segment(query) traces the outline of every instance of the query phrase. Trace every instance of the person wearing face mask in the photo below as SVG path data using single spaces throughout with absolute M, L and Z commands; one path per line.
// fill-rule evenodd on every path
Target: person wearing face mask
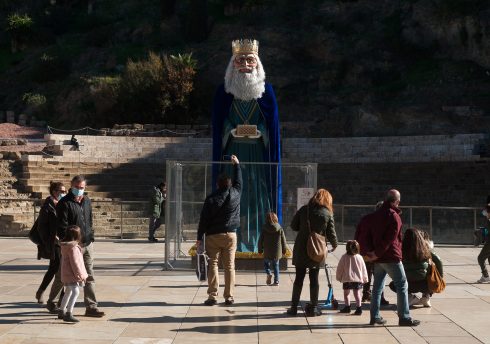
M 37 228 L 40 235 L 41 243 L 38 247 L 38 259 L 49 259 L 49 266 L 35 295 L 38 303 L 43 303 L 43 295 L 46 289 L 59 270 L 61 253 L 60 249 L 59 240 L 57 234 L 57 225 L 56 206 L 59 200 L 67 193 L 63 183 L 50 181 L 49 190 L 50 195 L 45 200 L 40 210 L 37 222 Z M 48 301 L 48 309 L 53 312 L 57 309 L 53 301 L 62 288 L 61 281 L 55 278 Z
M 95 294 L 95 285 L 93 264 L 94 248 L 94 244 L 93 219 L 91 202 L 88 196 L 85 195 L 86 181 L 82 175 L 76 175 L 71 181 L 71 187 L 67 195 L 61 199 L 56 208 L 58 219 L 58 235 L 61 241 L 64 238 L 67 228 L 74 225 L 79 227 L 81 235 L 80 244 L 82 251 L 84 263 L 88 274 L 84 288 L 84 301 L 86 308 L 85 316 L 92 317 L 102 317 L 106 314 L 97 308 L 97 302 Z

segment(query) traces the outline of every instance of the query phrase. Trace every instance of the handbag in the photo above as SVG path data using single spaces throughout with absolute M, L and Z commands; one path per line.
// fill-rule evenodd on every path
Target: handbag
M 443 278 L 440 274 L 435 263 L 430 258 L 429 262 L 429 266 L 430 270 L 427 275 L 427 280 L 428 288 L 431 292 L 436 293 L 441 293 L 445 288 L 446 284 Z
M 206 255 L 205 246 L 205 237 L 204 235 L 202 244 L 198 247 L 196 257 L 197 261 L 196 262 L 196 275 L 198 279 L 198 281 L 206 281 L 207 279 L 208 263 L 208 256 Z
M 32 242 L 37 245 L 41 245 L 42 243 L 42 241 L 38 226 L 38 220 L 37 218 L 33 225 L 28 234 L 28 236 L 31 241 Z
M 324 236 L 316 232 L 311 230 L 311 226 L 309 216 L 309 205 L 307 205 L 307 222 L 309 233 L 307 241 L 307 253 L 309 258 L 315 262 L 318 263 L 322 262 L 327 257 L 326 241 Z

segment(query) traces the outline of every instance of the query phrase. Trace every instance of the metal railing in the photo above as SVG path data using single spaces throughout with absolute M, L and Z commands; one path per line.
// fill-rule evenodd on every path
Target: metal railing
M 483 208 L 479 207 L 459 207 L 437 206 L 401 206 L 402 213 L 400 214 L 402 219 L 404 229 L 411 227 L 415 227 L 421 229 L 426 230 L 436 243 L 449 244 L 469 244 L 473 243 L 473 231 L 483 224 L 485 220 L 483 216 L 479 215 Z M 336 222 L 340 229 L 337 233 L 342 241 L 354 238 L 355 227 L 363 216 L 374 211 L 374 205 L 338 204 L 334 206 L 336 218 L 341 220 Z
M 405 228 L 416 227 L 427 231 L 436 243 L 449 244 L 471 244 L 473 231 L 484 223 L 484 218 L 480 214 L 483 208 L 477 207 L 414 206 L 401 206 L 402 212 L 401 216 Z M 97 237 L 117 237 L 121 239 L 137 237 L 146 237 L 148 228 L 146 211 L 147 207 L 147 201 L 94 200 L 92 200 L 92 207 L 95 214 L 94 219 L 94 229 Z M 374 211 L 374 205 L 334 204 L 337 233 L 341 241 L 352 239 L 354 235 L 356 226 L 363 216 Z M 29 198 L 0 198 L 0 205 L 8 203 L 7 207 L 14 207 L 13 203 L 22 202 L 28 202 L 32 208 L 20 213 L 4 213 L 4 206 L 0 215 L 31 214 L 32 218 L 25 222 L 27 228 L 37 219 L 39 208 L 44 200 Z M 125 224 L 125 219 L 140 219 L 142 223 L 130 225 Z M 107 225 L 101 224 L 101 216 L 106 216 L 111 229 L 107 229 Z M 134 217 L 127 214 L 132 211 L 141 211 L 141 216 Z M 1 233 L 13 236 L 26 233 L 5 233 L 4 229 L 0 228 Z M 199 206 L 203 202 L 183 202 L 183 205 L 190 203 L 194 206 Z M 185 227 L 197 228 L 197 224 L 188 222 Z M 285 202 L 282 206 L 294 209 L 293 205 Z M 104 209 L 103 205 L 113 205 L 111 210 Z M 181 240 L 194 239 L 180 235 Z M 284 223 L 283 227 L 288 228 L 289 223 Z M 294 214 L 288 214 L 285 218 L 290 218 Z M 101 208 L 100 214 L 96 209 Z M 139 228 L 136 232 L 133 228 Z

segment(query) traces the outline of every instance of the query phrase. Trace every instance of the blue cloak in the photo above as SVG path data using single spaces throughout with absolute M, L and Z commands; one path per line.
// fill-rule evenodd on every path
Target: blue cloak
M 264 153 L 264 161 L 269 162 L 278 163 L 277 172 L 274 166 L 271 167 L 271 178 L 268 182 L 268 186 L 271 193 L 272 206 L 276 211 L 280 223 L 282 223 L 282 180 L 280 164 L 281 160 L 280 147 L 280 131 L 276 98 L 272 87 L 269 83 L 265 83 L 265 91 L 261 98 L 256 99 L 266 120 L 267 127 L 269 134 L 269 143 L 268 148 Z M 213 161 L 222 161 L 222 133 L 224 121 L 229 114 L 231 105 L 234 98 L 232 94 L 226 93 L 223 84 L 218 87 L 215 95 L 212 114 L 213 152 Z M 220 170 L 219 164 L 213 164 L 213 188 L 216 184 L 216 180 Z M 277 190 L 275 186 L 277 182 Z

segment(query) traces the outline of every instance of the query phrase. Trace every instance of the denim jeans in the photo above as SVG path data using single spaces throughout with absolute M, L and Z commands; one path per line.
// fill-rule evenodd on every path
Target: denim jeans
M 273 271 L 274 277 L 274 282 L 277 283 L 279 282 L 279 260 L 268 259 L 264 259 L 264 267 L 266 274 L 271 275 L 271 270 L 270 265 L 272 264 Z
M 394 282 L 397 293 L 397 310 L 399 319 L 410 319 L 408 299 L 408 285 L 402 262 L 396 263 L 375 263 L 374 272 L 374 278 L 370 312 L 371 316 L 371 319 L 381 318 L 379 313 L 381 296 L 385 283 L 385 279 L 387 274 L 391 277 Z

